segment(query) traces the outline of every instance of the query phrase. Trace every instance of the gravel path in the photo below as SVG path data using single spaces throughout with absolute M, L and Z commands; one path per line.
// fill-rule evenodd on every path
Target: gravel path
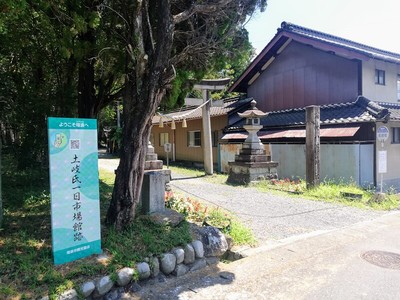
M 335 204 L 303 199 L 302 198 L 281 196 L 273 193 L 261 192 L 255 188 L 245 187 L 237 187 L 226 185 L 208 183 L 204 180 L 198 178 L 194 179 L 178 179 L 180 178 L 171 181 L 172 190 L 179 190 L 187 194 L 198 198 L 210 203 L 224 208 L 234 213 L 251 228 L 258 239 L 261 243 L 266 241 L 275 240 L 279 240 L 297 235 L 310 233 L 315 231 L 328 230 L 339 228 L 363 221 L 373 219 L 386 213 L 385 212 L 359 209 Z
M 236 187 L 228 185 L 210 183 L 201 178 L 186 178 L 177 174 L 172 174 L 171 186 L 173 191 L 177 191 L 231 211 L 239 217 L 245 224 L 251 228 L 259 241 L 263 243 L 318 231 L 330 230 L 347 226 L 360 222 L 377 218 L 387 212 L 359 209 L 335 204 L 277 195 L 272 193 L 261 192 L 254 188 L 244 187 Z M 99 166 L 110 171 L 114 170 L 118 164 L 119 160 L 113 159 L 99 159 Z

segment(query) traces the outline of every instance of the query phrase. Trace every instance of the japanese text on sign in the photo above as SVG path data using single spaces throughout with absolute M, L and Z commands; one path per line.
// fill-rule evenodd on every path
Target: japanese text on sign
M 99 194 L 97 135 L 97 120 L 87 119 L 48 118 L 50 174 L 52 233 L 52 247 L 55 264 L 61 264 L 101 252 Z

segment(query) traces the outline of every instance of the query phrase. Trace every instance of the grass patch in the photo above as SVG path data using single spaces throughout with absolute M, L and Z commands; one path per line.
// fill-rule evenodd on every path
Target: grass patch
M 336 203 L 365 209 L 388 210 L 399 208 L 399 196 L 392 193 L 388 193 L 383 201 L 379 202 L 372 201 L 376 191 L 363 189 L 354 183 L 349 183 L 341 182 L 337 183 L 332 181 L 323 181 L 318 187 L 310 189 L 306 189 L 306 182 L 302 180 L 294 180 L 285 179 L 281 180 L 264 181 L 254 184 L 259 190 L 266 192 L 272 191 L 293 197 L 299 196 L 300 197 L 315 200 Z M 358 197 L 353 197 L 345 196 L 353 194 Z
M 212 175 L 205 175 L 205 173 L 204 169 L 192 167 L 188 167 L 180 164 L 176 163 L 169 166 L 169 168 L 172 173 L 172 178 L 174 178 L 174 173 L 188 177 L 203 177 L 207 182 L 217 184 L 226 184 L 226 182 L 228 175 L 226 174 L 215 173 Z M 166 168 L 165 165 L 164 168 Z
M 157 256 L 178 246 L 183 246 L 192 241 L 190 233 L 188 222 L 182 222 L 179 226 L 175 227 L 164 225 L 155 224 L 144 218 L 139 218 L 123 232 L 118 232 L 111 228 L 107 230 L 107 238 L 104 242 L 104 247 L 112 256 L 112 261 L 113 269 L 118 269 L 126 266 L 133 267 L 134 262 L 142 261 L 146 257 L 155 255 Z
M 167 226 L 156 225 L 145 220 L 139 218 L 125 231 L 121 233 L 109 228 L 102 227 L 102 247 L 110 256 L 109 260 L 100 262 L 93 256 L 58 266 L 54 266 L 51 245 L 50 199 L 49 190 L 48 170 L 44 169 L 40 170 L 18 171 L 14 169 L 15 163 L 10 157 L 2 155 L 3 167 L 3 202 L 4 214 L 3 227 L 0 231 L 0 299 L 32 299 L 49 294 L 51 299 L 65 290 L 76 287 L 82 282 L 104 275 L 111 275 L 121 267 L 134 266 L 136 262 L 141 261 L 146 257 L 163 253 L 178 245 L 183 245 L 191 240 L 188 223 L 184 223 L 174 228 Z M 100 170 L 100 205 L 102 224 L 103 224 L 112 194 L 114 179 L 114 173 Z

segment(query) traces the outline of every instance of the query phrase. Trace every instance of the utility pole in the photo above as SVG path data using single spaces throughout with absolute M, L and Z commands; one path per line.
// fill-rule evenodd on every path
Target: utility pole
M 306 181 L 307 189 L 314 188 L 320 184 L 320 106 L 307 106 L 306 109 Z

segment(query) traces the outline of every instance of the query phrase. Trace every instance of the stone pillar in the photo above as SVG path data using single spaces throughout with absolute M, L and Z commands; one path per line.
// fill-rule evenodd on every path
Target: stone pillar
M 150 141 L 149 140 L 146 153 L 145 170 L 159 170 L 163 169 L 163 162 L 162 160 L 158 160 L 158 156 L 153 147 Z
M 145 170 L 143 179 L 141 195 L 139 203 L 142 208 L 142 212 L 145 214 L 150 214 L 156 212 L 163 212 L 165 209 L 165 194 L 166 184 L 170 182 L 171 172 L 170 170 L 163 170 L 163 160 L 158 160 L 158 156 L 155 152 L 153 146 L 149 140 L 146 153 Z
M 320 110 L 319 106 L 307 106 L 306 109 L 306 184 L 308 189 L 318 186 L 320 182 Z
M 213 175 L 213 162 L 212 149 L 211 128 L 210 111 L 211 103 L 209 102 L 202 107 L 202 118 L 203 138 L 202 143 L 204 159 L 204 165 L 205 173 L 209 175 Z M 208 101 L 209 94 L 208 90 L 202 90 L 203 98 L 203 103 Z
M 143 213 L 147 214 L 157 212 L 161 212 L 165 210 L 165 190 L 166 176 L 164 172 L 160 171 L 147 171 L 144 175 L 141 194 L 142 202 L 142 209 Z

